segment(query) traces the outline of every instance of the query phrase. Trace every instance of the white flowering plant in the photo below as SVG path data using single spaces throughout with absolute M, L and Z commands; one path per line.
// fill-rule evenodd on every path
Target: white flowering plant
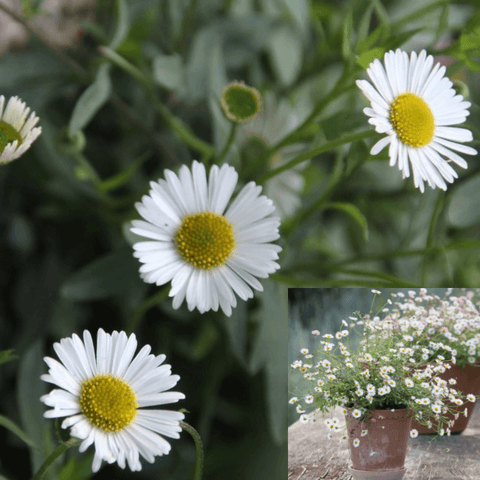
M 459 392 L 451 387 L 451 383 L 438 377 L 452 366 L 439 354 L 434 362 L 429 364 L 425 360 L 417 361 L 418 351 L 423 348 L 420 343 L 405 347 L 393 329 L 393 322 L 385 317 L 385 322 L 378 316 L 371 317 L 371 313 L 363 315 L 356 311 L 355 316 L 349 317 L 350 322 L 341 320 L 342 329 L 333 334 L 328 333 L 322 334 L 318 329 L 311 332 L 319 341 L 318 355 L 316 359 L 306 348 L 301 351 L 303 358 L 293 362 L 290 367 L 304 376 L 313 385 L 303 395 L 292 397 L 289 402 L 297 405 L 297 411 L 300 415 L 300 421 L 307 422 L 306 407 L 316 406 L 323 416 L 338 405 L 352 409 L 352 417 L 367 422 L 373 410 L 410 409 L 419 423 L 431 427 L 434 421 L 437 425 L 437 433 L 441 436 L 445 434 L 449 435 L 453 421 L 444 416 L 448 413 L 458 415 L 465 412 L 467 402 L 476 402 L 476 396 L 467 392 Z M 357 328 L 362 329 L 363 337 L 358 351 L 353 351 L 349 344 L 350 333 Z M 330 431 L 335 432 L 343 431 L 337 418 L 324 420 Z M 412 438 L 419 433 L 415 430 L 411 430 Z M 452 402 L 455 406 L 447 405 L 447 401 Z M 316 421 L 316 415 L 312 415 L 312 421 Z M 433 353 L 443 347 L 437 346 Z M 450 351 L 451 357 L 455 358 L 454 352 Z
M 405 297 L 403 292 L 392 294 L 394 301 L 383 321 L 392 323 L 393 330 L 398 331 L 398 341 L 403 343 L 404 349 L 417 345 L 414 351 L 414 360 L 419 361 L 431 362 L 439 359 L 449 361 L 462 367 L 480 362 L 480 313 L 479 306 L 473 302 L 475 293 L 472 289 L 461 296 L 452 295 L 452 289 L 448 289 L 443 299 L 434 294 L 428 294 L 427 289 L 423 288 L 417 293 L 411 289 Z

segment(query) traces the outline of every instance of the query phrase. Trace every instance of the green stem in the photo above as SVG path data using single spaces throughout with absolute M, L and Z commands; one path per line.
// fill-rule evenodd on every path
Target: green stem
M 154 86 L 151 80 L 137 68 L 114 51 L 107 47 L 101 46 L 98 51 L 106 58 L 114 64 L 135 78 L 140 83 L 144 86 L 146 93 L 154 108 L 167 125 L 191 148 L 209 158 L 215 153 L 214 148 L 208 143 L 198 138 L 185 123 L 171 113 L 157 98 L 154 91 Z
M 203 472 L 204 460 L 204 455 L 202 442 L 200 437 L 197 431 L 193 427 L 188 424 L 184 422 L 180 422 L 181 428 L 189 433 L 192 437 L 194 441 L 196 449 L 196 464 L 195 471 L 194 480 L 201 480 Z
M 328 105 L 332 101 L 337 98 L 342 94 L 347 92 L 355 87 L 355 85 L 350 85 L 344 88 L 343 85 L 346 77 L 344 73 L 330 93 L 323 99 L 319 103 L 303 122 L 288 135 L 279 142 L 257 157 L 250 167 L 246 167 L 243 173 L 246 176 L 252 173 L 257 166 L 265 164 L 276 152 L 285 146 L 290 144 L 302 129 L 317 117 Z
M 163 289 L 159 290 L 156 294 L 150 297 L 145 300 L 137 307 L 132 316 L 132 318 L 126 330 L 128 333 L 132 333 L 135 329 L 143 316 L 149 309 L 157 305 L 162 301 L 168 298 L 168 294 L 170 290 L 170 285 L 166 285 Z
M 228 153 L 235 138 L 238 126 L 238 124 L 233 122 L 232 121 L 229 136 L 220 154 L 219 155 L 216 163 L 220 165 L 221 162 Z
M 258 179 L 257 183 L 260 184 L 284 171 L 288 170 L 305 161 L 310 159 L 313 157 L 331 150 L 339 146 L 375 136 L 376 132 L 373 130 L 364 131 L 342 136 L 342 137 L 324 144 L 299 155 L 288 162 L 274 169 L 271 169 Z
M 47 471 L 58 457 L 71 447 L 81 444 L 81 439 L 72 438 L 67 441 L 61 444 L 57 447 L 55 451 L 50 454 L 41 466 L 37 472 L 32 478 L 31 480 L 39 480 L 44 477 L 44 476 Z

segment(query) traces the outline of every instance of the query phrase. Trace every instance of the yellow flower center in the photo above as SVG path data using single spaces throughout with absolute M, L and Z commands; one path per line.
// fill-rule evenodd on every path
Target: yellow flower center
M 429 107 L 424 100 L 415 94 L 409 92 L 401 94 L 394 99 L 390 106 L 390 120 L 400 139 L 406 145 L 414 147 L 422 147 L 428 145 L 433 138 L 435 126 L 433 115 Z
M 101 429 L 106 432 L 115 432 L 123 430 L 126 426 L 130 425 L 135 417 L 137 412 L 138 405 L 134 391 L 127 383 L 117 377 L 107 374 L 96 376 L 83 382 L 81 386 L 81 392 L 79 400 L 82 412 L 90 421 L 93 425 Z
M 202 213 L 184 216 L 182 223 L 175 236 L 175 241 L 179 252 L 181 256 L 195 267 L 201 269 L 211 269 L 224 264 L 232 252 L 235 246 L 235 242 L 232 225 L 228 222 L 224 216 L 215 213 L 207 212 L 200 212 Z
M 22 138 L 18 132 L 9 124 L 0 119 L 0 155 L 8 144 L 16 140 L 18 140 L 17 146 L 20 146 L 22 143 Z

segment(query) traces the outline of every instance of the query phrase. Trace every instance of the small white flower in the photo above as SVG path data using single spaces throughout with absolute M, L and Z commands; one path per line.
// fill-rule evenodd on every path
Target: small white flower
M 189 311 L 196 308 L 202 313 L 220 308 L 229 317 L 237 303 L 235 292 L 243 301 L 253 297 L 252 288 L 262 291 L 263 287 L 256 277 L 266 278 L 280 267 L 275 261 L 282 248 L 270 242 L 279 238 L 280 218 L 274 215 L 275 209 L 272 200 L 260 195 L 262 188 L 251 182 L 244 186 L 232 203 L 230 201 L 238 179 L 236 170 L 227 164 L 211 167 L 208 180 L 204 164 L 194 161 L 191 170 L 183 164 L 178 175 L 169 170 L 164 170 L 165 179 L 150 183 L 151 189 L 148 195 L 143 196 L 142 203 L 134 204 L 144 220 L 133 220 L 131 232 L 149 239 L 134 245 L 134 256 L 141 261 L 140 275 L 145 282 L 161 285 L 172 281 L 169 296 L 173 297 L 173 308 L 177 310 L 186 298 Z
M 357 409 L 356 409 L 352 412 L 352 416 L 355 418 L 359 418 L 361 415 L 361 411 Z
M 306 348 L 302 348 L 300 351 L 301 353 L 305 355 L 309 353 L 309 350 Z
M 297 402 L 298 400 L 298 398 L 297 397 L 293 397 L 289 400 L 289 404 L 293 404 Z
M 354 447 L 358 447 L 360 443 L 360 440 L 358 439 L 354 439 L 353 442 Z
M 465 408 L 464 412 L 464 416 L 467 417 L 468 415 L 468 408 Z
M 306 414 L 302 414 L 304 415 L 301 415 L 299 419 L 300 421 L 300 422 L 304 424 L 308 422 L 308 419 Z
M 313 403 L 314 399 L 315 398 L 311 395 L 306 395 L 304 400 L 305 402 L 305 403 L 309 404 Z
M 10 98 L 4 111 L 5 98 L 2 94 L 0 97 L 0 164 L 5 164 L 18 158 L 29 149 L 31 145 L 41 133 L 41 127 L 35 127 L 39 119 L 33 111 L 27 121 L 30 108 L 16 96 Z
M 327 435 L 327 439 L 330 440 L 332 439 L 332 433 L 328 433 Z
M 460 406 L 461 405 L 463 405 L 463 401 L 461 399 L 457 398 L 458 399 L 454 399 L 454 403 L 455 403 Z
M 466 398 L 467 398 L 467 400 L 471 402 L 475 402 L 476 401 L 476 397 L 472 394 L 468 394 Z
M 305 411 L 305 410 L 302 409 L 300 404 L 298 405 L 297 405 L 296 409 L 297 413 L 301 414 L 306 412 Z
M 418 435 L 418 431 L 416 429 L 412 429 L 410 432 L 411 439 L 412 438 L 416 438 Z
M 323 360 L 321 363 L 324 368 L 327 368 L 331 366 L 331 363 L 327 360 Z
M 316 330 L 313 330 L 311 333 L 314 335 L 318 336 L 319 334 L 320 336 L 320 331 Z
M 368 430 L 362 430 L 361 435 L 362 436 L 364 436 L 368 434 Z
M 408 387 L 413 387 L 414 385 L 414 383 L 411 379 L 407 378 L 406 380 L 405 378 L 405 383 L 407 386 Z
M 331 334 L 327 334 L 323 335 L 323 338 L 331 339 L 334 338 Z
M 355 393 L 358 395 L 356 396 L 363 396 L 364 392 L 362 389 L 357 389 Z
M 373 359 L 373 358 L 370 354 L 366 353 L 368 354 L 365 354 L 365 360 L 368 361 L 372 361 Z
M 124 469 L 126 460 L 131 471 L 140 471 L 142 467 L 139 458 L 141 454 L 148 462 L 153 462 L 155 456 L 169 453 L 171 446 L 163 437 L 178 438 L 181 428 L 179 423 L 184 417 L 184 413 L 166 410 L 141 408 L 171 403 L 186 398 L 182 392 L 166 392 L 176 385 L 180 377 L 171 373 L 171 365 L 162 365 L 166 355 L 150 355 L 150 345 L 145 345 L 134 358 L 137 342 L 134 333 L 127 337 L 126 332 L 107 334 L 100 328 L 97 333 L 96 353 L 90 332 L 84 330 L 83 341 L 75 334 L 54 344 L 54 349 L 62 363 L 49 357 L 43 358 L 49 367 L 49 373 L 41 375 L 41 379 L 60 387 L 41 397 L 41 401 L 53 409 L 45 412 L 44 416 L 48 418 L 67 417 L 62 424 L 62 428 L 72 427 L 69 434 L 83 440 L 79 448 L 81 452 L 94 443 L 95 449 L 92 472 L 99 471 L 103 459 L 109 463 L 117 462 Z

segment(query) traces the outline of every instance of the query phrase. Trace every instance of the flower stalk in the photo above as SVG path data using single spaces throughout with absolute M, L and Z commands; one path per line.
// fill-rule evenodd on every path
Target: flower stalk
M 204 460 L 204 456 L 203 445 L 199 434 L 193 427 L 186 423 L 182 421 L 180 424 L 181 428 L 189 433 L 192 437 L 194 441 L 196 449 L 196 465 L 195 469 L 194 480 L 201 480 L 203 472 Z

